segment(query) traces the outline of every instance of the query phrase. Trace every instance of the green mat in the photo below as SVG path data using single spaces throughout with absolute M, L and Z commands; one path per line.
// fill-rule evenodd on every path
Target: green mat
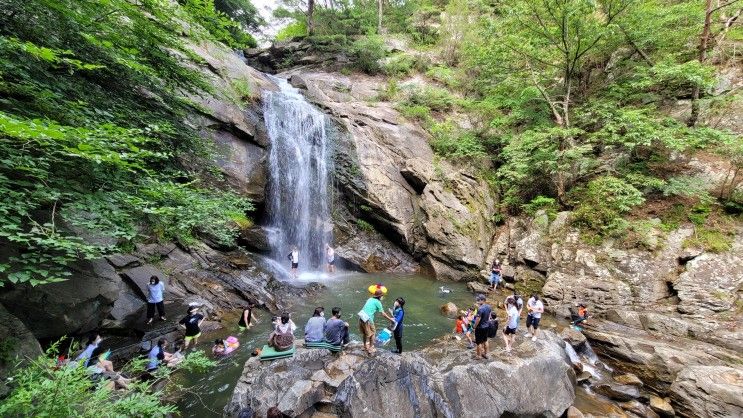
M 342 347 L 325 342 L 305 342 L 304 346 L 307 348 L 312 348 L 327 349 L 331 351 L 332 352 L 337 352 L 341 351 Z
M 293 346 L 289 350 L 277 352 L 275 349 L 265 344 L 262 349 L 261 353 L 259 357 L 260 361 L 267 361 L 279 359 L 288 358 L 293 356 L 295 352 L 295 347 Z

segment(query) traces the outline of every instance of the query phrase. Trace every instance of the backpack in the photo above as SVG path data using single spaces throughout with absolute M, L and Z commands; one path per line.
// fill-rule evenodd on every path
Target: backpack
M 497 318 L 495 320 L 491 319 L 492 320 L 489 320 L 488 334 L 488 338 L 494 338 L 496 335 L 499 325 Z
M 274 331 L 273 340 L 274 346 L 276 351 L 284 351 L 289 349 L 293 346 L 294 342 L 294 336 L 292 332 L 290 327 L 287 328 L 287 331 L 282 333 L 277 326 L 275 333 Z

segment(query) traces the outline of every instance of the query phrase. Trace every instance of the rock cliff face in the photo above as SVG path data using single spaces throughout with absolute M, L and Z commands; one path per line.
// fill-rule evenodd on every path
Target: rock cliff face
M 573 403 L 575 376 L 567 362 L 562 340 L 552 333 L 546 333 L 546 338 L 533 345 L 526 343 L 517 348 L 517 355 L 493 358 L 489 361 L 473 362 L 468 351 L 452 344 L 442 343 L 419 352 L 396 355 L 382 351 L 372 357 L 365 356 L 359 348 L 353 348 L 343 355 L 334 355 L 326 350 L 307 350 L 300 347 L 293 358 L 262 364 L 255 358 L 248 361 L 230 403 L 225 409 L 226 416 L 236 416 L 243 407 L 250 406 L 260 415 L 274 405 L 290 416 L 309 416 L 317 412 L 343 417 L 460 417 L 531 416 L 558 417 Z M 539 385 L 524 376 L 539 376 Z
M 430 138 L 420 127 L 406 120 L 387 102 L 373 102 L 384 86 L 380 79 L 359 75 L 343 76 L 333 73 L 293 70 L 280 75 L 288 78 L 293 85 L 306 91 L 307 98 L 329 113 L 337 123 L 335 135 L 336 151 L 336 179 L 342 198 L 354 216 L 366 222 L 420 261 L 423 267 L 441 279 L 461 280 L 476 277 L 484 261 L 493 231 L 492 215 L 495 204 L 487 185 L 465 169 L 456 167 L 435 157 L 428 142 Z

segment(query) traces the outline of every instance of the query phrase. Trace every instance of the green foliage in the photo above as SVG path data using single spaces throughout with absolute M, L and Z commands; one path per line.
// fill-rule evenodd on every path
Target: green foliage
M 219 11 L 227 15 L 241 25 L 244 30 L 258 31 L 257 30 L 266 23 L 254 5 L 248 0 L 214 0 L 214 7 Z
M 540 195 L 531 200 L 531 201 L 523 206 L 524 211 L 530 216 L 534 216 L 538 212 L 543 210 L 551 220 L 556 216 L 558 209 L 557 201 L 553 198 L 542 196 Z
M 215 8 L 214 0 L 179 0 L 184 9 L 191 17 L 196 22 L 208 31 L 211 36 L 218 40 L 233 48 L 256 47 L 257 43 L 253 37 L 243 29 L 241 25 L 225 13 Z M 254 9 L 252 13 L 257 13 Z M 227 5 L 224 1 L 223 5 Z
M 625 231 L 628 224 L 623 215 L 629 212 L 634 207 L 643 203 L 644 199 L 641 192 L 631 185 L 620 179 L 609 176 L 603 176 L 590 181 L 585 189 L 580 194 L 578 206 L 573 215 L 573 223 L 582 228 L 593 231 L 600 236 L 616 235 Z
M 420 105 L 408 105 L 402 104 L 398 106 L 398 110 L 402 113 L 403 116 L 411 120 L 416 120 L 420 121 L 427 122 L 431 120 L 431 109 L 426 106 Z
M 487 155 L 479 138 L 475 136 L 472 132 L 460 129 L 456 125 L 450 121 L 440 123 L 433 123 L 429 129 L 433 137 L 431 144 L 435 152 L 439 155 L 453 159 L 458 159 L 481 158 Z
M 459 82 L 456 76 L 455 72 L 452 68 L 444 66 L 434 66 L 427 70 L 426 75 L 434 80 L 443 84 L 450 88 L 455 88 L 459 87 Z
M 399 88 L 398 83 L 396 78 L 390 78 L 385 86 L 377 95 L 377 99 L 383 101 L 391 101 L 395 99 L 399 92 Z
M 716 253 L 720 253 L 728 251 L 732 248 L 733 240 L 733 235 L 729 232 L 724 232 L 716 228 L 711 228 L 701 227 L 696 229 L 694 235 L 686 239 L 683 243 L 684 248 L 694 247 L 695 248 L 701 248 L 709 252 Z
M 385 55 L 385 49 L 382 37 L 377 35 L 370 35 L 359 38 L 352 44 L 351 51 L 354 58 L 354 65 L 360 70 L 370 74 L 377 74 L 381 69 L 380 61 Z
M 356 221 L 356 225 L 363 231 L 368 232 L 372 232 L 375 230 L 372 224 L 362 219 L 357 219 Z
M 212 164 L 200 159 L 211 151 L 192 129 L 183 123 L 185 113 L 193 108 L 181 95 L 185 92 L 194 93 L 210 89 L 188 61 L 193 56 L 182 36 L 185 26 L 196 39 L 213 39 L 184 8 L 167 1 L 151 0 L 135 3 L 124 0 L 111 0 L 106 2 L 34 0 L 8 3 L 0 17 L 0 191 L 0 244 L 8 249 L 0 263 L 0 283 L 27 283 L 34 285 L 62 280 L 69 276 L 69 265 L 75 261 L 129 248 L 143 233 L 191 243 L 200 233 L 225 243 L 235 231 L 234 213 L 244 216 L 249 204 L 228 193 L 215 193 L 196 186 L 200 172 L 184 173 L 177 162 L 186 155 L 209 171 Z M 211 3 L 198 3 L 200 14 Z
M 416 86 L 408 92 L 408 96 L 405 104 L 412 106 L 424 106 L 434 111 L 446 111 L 451 109 L 455 101 L 454 96 L 446 89 L 430 86 Z
M 417 62 L 414 56 L 406 54 L 397 54 L 388 58 L 384 63 L 381 70 L 387 75 L 392 76 L 405 76 L 410 74 L 415 68 Z
M 296 37 L 303 37 L 307 35 L 307 30 L 306 23 L 302 21 L 298 21 L 290 24 L 279 30 L 274 38 L 278 41 L 284 41 L 289 40 Z

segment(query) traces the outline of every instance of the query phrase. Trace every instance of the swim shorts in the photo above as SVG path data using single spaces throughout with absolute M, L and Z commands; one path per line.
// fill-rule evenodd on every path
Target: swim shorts
M 482 344 L 486 342 L 488 338 L 488 328 L 476 328 L 475 331 L 475 343 L 478 344 Z
M 539 325 L 540 321 L 541 318 L 536 318 L 532 316 L 534 315 L 529 314 L 526 319 L 526 323 L 527 329 L 530 325 L 531 326 L 535 329 L 537 329 Z
M 515 335 L 516 333 L 517 328 L 514 328 L 506 327 L 504 331 L 502 332 L 506 335 Z

